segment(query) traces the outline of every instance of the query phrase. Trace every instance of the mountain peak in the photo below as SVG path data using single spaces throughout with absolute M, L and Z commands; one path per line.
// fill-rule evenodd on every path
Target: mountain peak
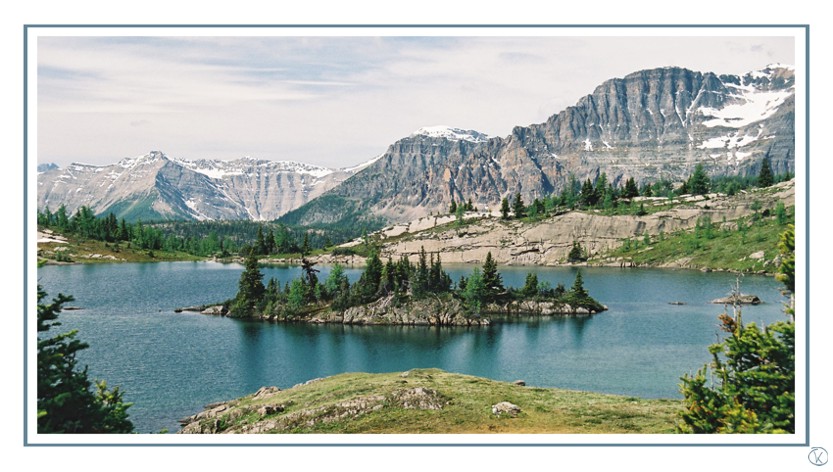
M 154 163 L 160 160 L 168 160 L 167 155 L 160 151 L 151 151 L 146 154 L 135 157 L 122 158 L 117 164 L 124 168 L 132 167 L 138 165 L 144 165 Z
M 467 141 L 477 143 L 488 141 L 489 136 L 474 130 L 469 130 L 443 125 L 430 126 L 422 127 L 415 131 L 411 136 L 423 136 L 443 138 L 453 141 Z

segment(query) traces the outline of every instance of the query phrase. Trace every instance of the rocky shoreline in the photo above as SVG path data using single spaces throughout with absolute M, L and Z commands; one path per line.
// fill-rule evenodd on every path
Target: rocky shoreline
M 590 316 L 600 312 L 583 307 L 573 307 L 566 303 L 532 300 L 515 301 L 504 304 L 486 304 L 478 315 L 469 313 L 458 298 L 438 296 L 398 304 L 391 295 L 367 304 L 348 308 L 342 311 L 323 307 L 317 311 L 290 317 L 266 316 L 257 316 L 251 319 L 272 322 L 293 322 L 317 324 L 367 325 L 424 326 L 489 326 L 492 321 L 487 315 L 500 315 L 503 319 L 522 316 Z M 174 313 L 189 312 L 217 316 L 228 316 L 228 309 L 224 305 L 216 304 L 176 308 Z M 601 311 L 607 310 L 606 305 Z

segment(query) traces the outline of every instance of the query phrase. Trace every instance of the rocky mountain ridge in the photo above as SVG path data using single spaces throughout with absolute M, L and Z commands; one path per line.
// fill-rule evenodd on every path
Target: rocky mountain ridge
M 123 159 L 112 165 L 102 166 L 74 163 L 65 168 L 43 167 L 44 171 L 38 174 L 38 207 L 56 210 L 62 203 L 70 213 L 83 205 L 101 214 L 113 211 L 119 218 L 151 220 L 164 219 L 204 220 L 235 219 L 272 220 L 334 187 L 363 167 L 335 170 L 297 162 L 257 160 L 249 157 L 228 161 L 202 159 L 194 161 L 172 158 L 159 151 L 153 151 L 145 155 Z
M 576 241 L 592 256 L 606 253 L 621 246 L 625 239 L 641 240 L 646 234 L 655 239 L 660 235 L 692 230 L 705 217 L 717 224 L 732 226 L 741 218 L 749 219 L 755 214 L 764 210 L 771 213 L 780 201 L 788 208 L 795 206 L 795 179 L 764 189 L 757 189 L 732 196 L 713 194 L 705 196 L 690 196 L 677 198 L 672 208 L 641 215 L 605 215 L 598 211 L 571 211 L 534 222 L 527 222 L 515 220 L 503 221 L 498 215 L 472 212 L 465 216 L 472 221 L 460 227 L 454 226 L 454 216 L 439 216 L 427 217 L 405 224 L 393 225 L 370 235 L 381 244 L 381 257 L 396 260 L 404 256 L 416 263 L 421 250 L 441 254 L 443 264 L 465 263 L 481 265 L 489 252 L 498 264 L 519 266 L 532 265 L 556 266 L 567 264 L 568 255 Z M 325 263 L 363 264 L 363 259 L 356 257 L 333 257 L 321 256 L 317 261 Z M 648 210 L 653 205 L 664 207 L 669 203 L 663 198 L 640 198 Z M 689 268 L 689 261 L 681 254 L 678 259 L 669 262 L 666 267 Z M 594 262 L 608 265 L 627 265 L 628 261 L 611 260 Z M 360 239 L 341 245 L 345 249 L 363 243 Z M 748 252 L 737 257 L 754 257 L 751 244 Z
M 38 168 L 38 207 L 55 209 L 63 203 L 70 212 L 84 204 L 98 213 L 112 212 L 129 219 L 239 219 L 270 220 L 280 217 L 284 223 L 354 225 L 363 220 L 378 228 L 379 220 L 397 224 L 447 210 L 451 202 L 472 200 L 479 209 L 494 210 L 503 198 L 520 192 L 525 201 L 562 191 L 571 181 L 596 180 L 603 172 L 615 187 L 632 177 L 640 184 L 662 179 L 679 182 L 689 176 L 696 164 L 702 164 L 710 175 L 755 175 L 766 157 L 775 173 L 795 172 L 794 112 L 795 74 L 793 67 L 775 64 L 741 76 L 698 72 L 676 67 L 643 70 L 604 82 L 572 106 L 538 124 L 515 127 L 507 137 L 490 137 L 474 130 L 441 126 L 424 127 L 392 144 L 379 157 L 354 168 L 335 170 L 300 163 L 274 162 L 245 158 L 232 161 L 178 160 L 156 152 L 108 166 L 73 164 L 65 169 Z
M 446 211 L 452 201 L 472 200 L 478 208 L 495 209 L 503 198 L 520 192 L 526 202 L 564 189 L 571 179 L 595 181 L 603 172 L 613 185 L 621 185 L 630 177 L 640 184 L 663 179 L 679 182 L 689 176 L 696 164 L 702 164 L 710 175 L 756 175 L 765 156 L 776 173 L 794 172 L 794 71 L 790 66 L 775 65 L 741 76 L 719 75 L 672 67 L 641 71 L 603 83 L 574 105 L 538 124 L 514 128 L 506 138 L 474 139 L 450 139 L 445 133 L 415 133 L 392 144 L 380 158 L 364 170 L 317 199 L 285 216 L 287 222 L 306 224 L 354 220 L 365 215 L 380 216 L 392 223 L 409 221 L 433 213 Z

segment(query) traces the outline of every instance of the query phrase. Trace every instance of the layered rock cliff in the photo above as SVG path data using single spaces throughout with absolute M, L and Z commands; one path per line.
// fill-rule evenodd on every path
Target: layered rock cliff
M 478 208 L 496 209 L 501 199 L 519 192 L 527 202 L 563 189 L 571 179 L 595 181 L 603 172 L 614 186 L 632 177 L 640 184 L 664 179 L 678 182 L 688 177 L 696 164 L 703 164 L 710 175 L 756 175 L 765 156 L 775 173 L 794 172 L 794 73 L 792 67 L 774 65 L 741 77 L 697 72 L 680 68 L 665 68 L 642 71 L 605 82 L 574 105 L 539 124 L 515 128 L 508 137 L 487 139 L 471 132 L 428 133 L 421 130 L 391 145 L 380 159 L 333 190 L 286 216 L 288 222 L 304 224 L 350 220 L 367 215 L 381 216 L 390 222 L 404 222 L 435 212 L 445 212 L 452 201 L 472 200 Z

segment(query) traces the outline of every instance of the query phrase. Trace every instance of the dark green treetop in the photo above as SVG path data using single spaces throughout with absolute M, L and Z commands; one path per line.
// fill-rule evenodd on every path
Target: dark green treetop
M 75 330 L 52 337 L 40 336 L 37 343 L 38 352 L 37 359 L 37 433 L 128 433 L 134 430 L 126 411 L 132 404 L 123 402 L 122 393 L 117 386 L 110 391 L 104 381 L 98 382 L 94 392 L 86 368 L 78 370 L 76 354 L 89 346 L 75 338 Z M 57 319 L 64 303 L 72 301 L 73 297 L 60 294 L 49 303 L 42 302 L 47 295 L 38 285 L 37 330 L 41 334 L 60 324 Z

